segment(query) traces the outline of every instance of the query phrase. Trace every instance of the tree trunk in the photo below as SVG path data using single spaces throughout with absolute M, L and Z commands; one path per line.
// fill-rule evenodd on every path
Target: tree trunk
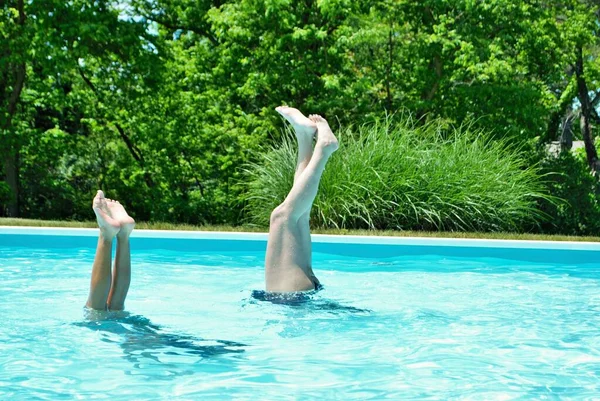
M 13 194 L 13 198 L 8 207 L 8 217 L 19 217 L 19 147 L 15 140 L 8 143 L 4 160 L 4 166 L 5 179 Z M 26 77 L 26 66 L 24 62 L 20 62 L 13 67 L 14 82 L 12 91 L 8 100 L 7 109 L 8 113 L 7 118 L 3 125 L 0 129 L 9 130 L 12 124 L 12 119 L 17 111 L 17 108 L 24 85 Z M 19 15 L 18 22 L 21 27 L 25 26 L 26 16 L 24 8 L 24 0 L 18 0 L 17 5 Z
M 595 174 L 598 170 L 598 157 L 596 148 L 594 142 L 594 138 L 591 132 L 590 118 L 591 116 L 591 103 L 584 73 L 584 67 L 582 47 L 580 46 L 577 50 L 577 59 L 575 69 L 577 79 L 578 97 L 581 107 L 580 126 L 584 142 L 588 164 Z
M 19 165 L 19 153 L 17 141 L 9 141 L 4 158 L 4 166 L 5 180 L 11 190 L 13 197 L 9 202 L 7 211 L 9 217 L 19 217 Z M 20 64 L 15 67 L 14 75 L 15 77 L 15 83 L 8 104 L 8 117 L 3 128 L 8 131 L 12 124 L 12 119 L 17 110 L 17 106 L 24 84 L 26 74 L 24 64 Z
M 431 88 L 421 94 L 421 99 L 426 101 L 427 103 L 431 102 L 434 98 L 439 88 L 442 77 L 443 69 L 441 57 L 437 54 L 432 57 L 431 66 L 435 74 L 435 80 Z M 427 108 L 423 108 L 417 111 L 417 117 L 419 121 L 426 122 L 423 118 L 427 113 Z
M 19 167 L 19 161 L 18 152 L 9 152 L 5 155 L 4 162 L 4 167 L 6 183 L 8 184 L 10 188 L 13 193 L 13 197 L 12 201 L 8 205 L 7 213 L 9 217 L 19 217 L 19 197 L 18 199 L 19 191 Z
M 575 118 L 572 113 L 568 113 L 562 120 L 562 128 L 560 138 L 561 150 L 565 149 L 570 150 L 573 145 L 573 122 Z

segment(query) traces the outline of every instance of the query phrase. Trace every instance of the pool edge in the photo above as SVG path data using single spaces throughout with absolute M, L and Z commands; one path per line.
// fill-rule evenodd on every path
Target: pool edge
M 464 247 L 488 248 L 539 249 L 600 251 L 600 243 L 588 242 L 562 241 L 483 239 L 454 238 L 416 237 L 368 236 L 317 234 L 311 234 L 314 243 L 351 244 L 402 245 L 421 246 Z M 140 230 L 133 231 L 132 238 L 160 238 L 179 239 L 258 241 L 267 241 L 268 233 L 234 232 L 204 231 Z M 0 235 L 42 235 L 86 237 L 94 237 L 98 235 L 98 229 L 92 228 L 31 227 L 13 226 L 0 226 Z

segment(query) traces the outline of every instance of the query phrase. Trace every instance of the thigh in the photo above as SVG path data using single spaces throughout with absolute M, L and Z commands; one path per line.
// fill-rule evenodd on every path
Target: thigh
M 312 266 L 312 247 L 310 229 L 309 223 L 310 221 L 310 211 L 301 217 L 298 222 L 299 238 L 300 246 L 303 252 L 303 256 L 306 260 L 307 265 L 310 269 Z
M 310 241 L 306 242 L 306 238 L 307 233 L 300 228 L 298 224 L 283 224 L 270 227 L 265 264 L 265 274 L 267 291 L 303 291 L 315 288 L 309 273 L 311 269 Z

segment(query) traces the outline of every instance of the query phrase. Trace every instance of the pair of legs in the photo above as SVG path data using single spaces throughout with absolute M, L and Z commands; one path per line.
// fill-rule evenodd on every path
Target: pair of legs
M 319 282 L 312 270 L 312 250 L 309 223 L 310 213 L 325 166 L 330 157 L 338 148 L 338 142 L 325 119 L 318 115 L 304 116 L 298 109 L 282 106 L 275 109 L 293 126 L 298 142 L 298 156 L 293 186 L 286 198 L 271 214 L 265 269 L 266 288 L 267 292 L 292 292 L 312 290 L 318 288 Z M 86 306 L 98 310 L 123 310 L 131 278 L 131 269 L 129 237 L 136 224 L 119 202 L 104 198 L 103 192 L 99 190 L 93 201 L 93 209 L 96 215 L 100 230 L 97 248 L 92 270 L 90 291 Z M 114 267 L 111 272 L 112 242 L 117 237 L 117 247 Z M 313 150 L 313 139 L 316 134 L 317 139 Z
M 126 212 L 124 208 L 119 202 L 105 198 L 103 192 L 99 190 L 93 201 L 93 209 L 96 215 L 100 231 L 91 277 L 90 291 L 86 305 L 87 307 L 98 310 L 123 310 L 126 296 L 129 288 L 131 277 L 130 244 L 129 237 L 135 226 L 135 222 Z M 117 238 L 117 246 L 114 267 L 111 272 L 112 243 L 115 237 Z
M 298 156 L 293 186 L 284 201 L 271 214 L 265 266 L 266 291 L 271 292 L 291 292 L 313 290 L 319 286 L 319 282 L 312 270 L 312 252 L 309 222 L 310 212 L 317 193 L 321 177 L 329 158 L 338 148 L 338 142 L 325 119 L 318 115 L 304 116 L 299 110 L 285 106 L 275 108 L 293 127 L 298 141 Z M 313 150 L 313 139 L 316 133 L 317 139 Z

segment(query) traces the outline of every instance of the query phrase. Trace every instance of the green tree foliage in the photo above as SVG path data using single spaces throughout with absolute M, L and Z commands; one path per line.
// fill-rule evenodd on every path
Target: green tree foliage
M 559 78 L 564 67 L 562 50 L 563 42 L 555 15 L 557 9 L 521 1 L 501 0 L 480 2 L 465 0 L 461 1 L 400 1 L 380 2 L 381 6 L 371 8 L 368 19 L 361 19 L 358 30 L 347 35 L 352 65 L 359 65 L 362 80 L 350 80 L 354 87 L 380 90 L 371 93 L 371 102 L 382 103 L 392 110 L 404 106 L 420 115 L 444 118 L 456 123 L 474 119 L 478 125 L 494 131 L 500 136 L 508 135 L 522 139 L 531 138 L 546 131 L 548 114 L 555 103 L 551 85 Z M 366 98 L 362 93 L 357 93 L 359 98 Z
M 591 106 L 590 128 L 595 130 L 594 107 L 598 102 L 597 20 L 598 6 L 590 0 L 489 1 L 327 0 L 131 0 L 116 2 L 105 0 L 37 1 L 9 0 L 0 5 L 0 148 L 3 160 L 4 191 L 1 210 L 26 217 L 89 218 L 89 200 L 97 188 L 104 188 L 110 197 L 123 199 L 136 219 L 196 223 L 238 223 L 244 216 L 245 197 L 242 166 L 260 160 L 264 147 L 281 141 L 282 122 L 272 109 L 283 102 L 347 125 L 370 121 L 406 109 L 423 125 L 432 120 L 458 125 L 468 121 L 499 139 L 521 144 L 537 138 L 554 139 L 574 117 L 580 95 L 575 66 L 580 53 Z
M 77 203 L 79 194 L 87 197 L 102 178 L 90 171 L 79 177 L 69 177 L 71 163 L 83 157 L 92 162 L 94 158 L 87 154 L 87 147 L 93 148 L 101 144 L 90 139 L 116 125 L 123 97 L 133 101 L 126 82 L 137 82 L 144 71 L 139 68 L 150 64 L 141 56 L 151 52 L 144 47 L 147 30 L 143 24 L 122 20 L 118 11 L 107 1 L 47 1 L 35 2 L 5 2 L 2 11 L 8 25 L 20 25 L 13 35 L 9 29 L 5 37 L 8 51 L 0 70 L 7 77 L 2 100 L 8 104 L 2 122 L 4 169 L 7 181 L 20 203 L 19 209 L 10 211 L 12 215 L 22 212 L 33 217 L 53 215 L 57 217 L 77 217 L 73 208 L 62 208 L 65 203 Z M 52 190 L 72 178 L 81 184 L 58 192 Z M 21 67 L 23 72 L 22 87 L 17 96 L 15 88 L 19 87 Z M 100 89 L 94 86 L 94 79 L 102 82 Z M 9 178 L 15 174 L 19 179 L 15 184 Z M 60 199 L 67 194 L 76 194 L 74 198 Z M 146 81 L 138 87 L 148 90 Z M 84 146 L 70 147 L 84 141 Z M 108 95 L 102 97 L 102 88 Z M 57 131 L 74 138 L 67 138 Z M 83 154 L 74 153 L 78 148 Z

